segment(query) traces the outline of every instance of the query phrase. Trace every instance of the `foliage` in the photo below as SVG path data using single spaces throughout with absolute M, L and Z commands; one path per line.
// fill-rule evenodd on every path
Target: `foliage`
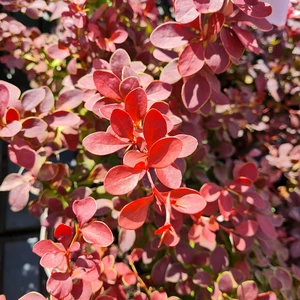
M 286 25 L 276 28 L 269 22 L 271 13 L 279 13 L 277 5 L 254 0 L 174 0 L 173 12 L 164 6 L 157 6 L 155 1 L 110 1 L 88 0 L 53 1 L 49 0 L 11 1 L 0 0 L 6 13 L 0 13 L 0 61 L 11 70 L 16 68 L 26 72 L 32 88 L 22 93 L 17 87 L 5 81 L 0 81 L 0 110 L 1 120 L 0 137 L 8 143 L 8 154 L 11 161 L 21 167 L 19 174 L 8 174 L 0 187 L 0 191 L 9 191 L 9 203 L 13 212 L 28 208 L 35 217 L 47 216 L 40 221 L 55 237 L 39 241 L 33 248 L 33 252 L 41 257 L 40 264 L 51 271 L 46 287 L 51 299 L 107 300 L 112 299 L 156 300 L 165 299 L 300 299 L 299 230 L 300 214 L 300 167 L 299 60 L 300 8 L 297 0 L 291 1 L 288 7 Z M 35 27 L 28 28 L 14 19 L 11 12 L 21 12 L 32 18 L 47 18 L 55 23 L 51 33 L 42 33 Z M 26 300 L 45 299 L 42 295 L 32 292 L 19 299 Z M 69 163 L 64 163 L 61 156 L 65 150 L 75 158 Z M 36 198 L 28 203 L 30 192 Z

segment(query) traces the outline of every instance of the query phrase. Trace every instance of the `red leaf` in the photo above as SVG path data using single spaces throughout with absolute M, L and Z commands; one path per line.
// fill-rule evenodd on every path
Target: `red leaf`
M 165 100 L 170 96 L 172 91 L 172 87 L 170 84 L 156 80 L 155 80 L 148 85 L 145 91 L 147 95 L 148 100 L 156 101 L 160 101 Z
M 240 168 L 239 168 L 238 172 L 238 176 L 243 177 L 245 177 L 249 179 L 253 182 L 255 182 L 258 176 L 258 170 L 255 164 L 251 162 L 249 162 L 245 164 Z
M 201 187 L 200 192 L 200 193 L 204 198 L 207 202 L 213 202 L 219 199 L 221 192 L 222 189 L 217 185 L 215 183 L 209 182 L 210 183 L 206 183 Z
M 135 77 L 131 76 L 126 78 L 121 82 L 120 87 L 120 92 L 123 97 L 125 97 L 133 90 L 139 87 L 140 87 L 140 85 L 139 80 Z
M 190 40 L 196 36 L 196 35 L 191 32 L 188 27 L 184 27 L 178 23 L 174 22 L 167 22 L 169 23 L 162 24 L 155 28 L 150 37 L 150 40 L 154 46 L 165 49 L 167 49 L 179 47 L 187 44 L 189 40 Z
M 180 139 L 172 137 L 167 137 L 161 139 L 154 143 L 152 147 L 150 149 L 148 156 L 148 167 L 151 168 L 164 168 L 172 164 L 178 157 L 181 152 L 182 148 L 182 143 Z
M 182 24 L 186 24 L 191 22 L 197 18 L 199 16 L 199 12 L 197 12 L 195 8 L 192 0 L 176 0 L 174 4 L 174 9 L 175 17 L 176 21 Z
M 255 234 L 258 229 L 258 224 L 256 221 L 252 220 L 247 220 L 242 222 L 241 222 L 235 229 L 234 233 L 237 234 L 244 236 L 250 237 L 255 235 Z
M 197 10 L 200 14 L 212 13 L 218 11 L 222 8 L 224 0 L 193 0 L 194 5 Z
M 42 102 L 46 95 L 45 91 L 43 88 L 39 88 L 37 89 L 32 89 L 25 92 L 23 94 L 21 98 L 21 100 L 23 107 L 25 111 L 30 111 L 36 107 L 36 106 Z
M 118 29 L 114 31 L 109 40 L 112 41 L 117 44 L 120 44 L 126 41 L 127 37 L 128 37 L 128 33 L 124 30 L 120 29 Z
M 79 225 L 81 229 L 85 223 L 86 223 L 94 216 L 97 209 L 97 205 L 95 199 L 91 197 L 87 197 L 87 198 L 79 200 L 74 201 L 73 206 L 72 204 L 73 211 L 78 221 Z
M 216 42 L 214 43 L 208 43 L 206 48 L 205 51 L 205 59 L 207 64 L 215 74 L 219 74 L 224 72 L 230 66 L 230 62 L 229 57 L 227 53 L 222 45 Z
M 107 247 L 112 244 L 112 243 L 114 239 L 112 233 L 110 229 L 105 223 L 98 221 L 94 221 L 87 226 L 81 229 L 83 236 L 84 240 L 89 243 L 99 245 L 102 247 Z
M 10 97 L 10 92 L 8 88 L 5 85 L 1 84 L 0 85 L 0 117 L 3 117 L 8 105 Z
M 116 99 L 121 101 L 121 97 L 119 91 L 119 86 L 121 82 L 119 78 L 117 76 L 110 72 L 105 70 L 97 70 L 93 72 L 93 77 L 95 85 L 100 94 L 106 97 Z
M 251 52 L 258 54 L 260 53 L 260 48 L 258 45 L 257 41 L 250 31 L 248 31 L 235 26 L 235 27 L 231 28 L 234 30 L 238 37 L 240 41 L 244 46 L 245 48 Z
M 153 200 L 153 195 L 147 197 L 141 198 L 125 205 L 121 211 L 119 217 L 118 222 L 119 226 L 125 229 L 130 230 L 134 230 L 142 226 L 147 218 L 147 214 L 149 206 Z
M 90 152 L 96 155 L 105 155 L 113 153 L 125 147 L 130 144 L 129 142 L 125 142 L 121 140 L 120 140 L 111 134 L 110 133 L 102 132 L 97 132 L 91 134 L 84 138 L 82 142 L 84 147 Z
M 224 27 L 221 32 L 220 35 L 220 37 L 225 49 L 229 55 L 236 59 L 240 59 L 245 49 L 243 45 L 233 30 L 227 27 Z
M 20 115 L 18 111 L 13 107 L 11 107 L 7 109 L 4 117 L 5 121 L 7 125 L 13 122 L 14 121 L 19 121 L 20 119 Z
M 112 113 L 110 118 L 111 126 L 115 133 L 119 136 L 123 138 L 126 138 L 130 140 L 133 140 L 133 131 L 134 129 L 132 120 L 130 116 L 126 111 L 118 109 L 114 109 Z
M 59 224 L 56 228 L 54 232 L 54 235 L 57 240 L 64 245 L 65 248 L 67 249 L 72 240 L 74 232 L 72 227 L 69 226 L 64 224 Z
M 62 273 L 54 272 L 56 273 L 52 273 L 47 282 L 46 288 L 48 293 L 59 299 L 63 298 L 68 296 L 72 290 L 72 280 L 68 273 Z
M 143 127 L 143 131 L 144 137 L 148 146 L 148 149 L 150 149 L 152 145 L 160 139 L 166 136 L 167 132 L 167 124 L 165 119 L 161 113 L 158 110 L 154 109 L 150 109 L 146 115 L 144 120 Z
M 194 75 L 191 79 L 190 77 L 183 85 L 182 90 L 182 96 L 183 102 L 186 108 L 191 112 L 195 112 L 199 110 L 208 100 L 210 96 L 211 92 L 211 89 L 209 84 L 206 78 L 198 74 Z
M 167 167 L 162 169 L 156 169 L 156 174 L 159 180 L 166 186 L 173 189 L 179 188 L 181 184 L 182 180 L 182 174 L 179 168 L 173 163 Z
M 178 65 L 178 69 L 181 75 L 184 77 L 190 76 L 196 73 L 200 70 L 201 70 L 204 65 L 204 50 L 202 41 L 197 43 L 195 43 L 187 45 L 184 50 L 181 54 L 179 58 Z
M 125 99 L 125 110 L 131 117 L 134 122 L 134 123 L 138 124 L 144 117 L 146 115 L 147 107 L 148 102 L 146 93 L 145 92 L 142 88 L 137 88 L 128 93 L 128 94 Z
M 109 193 L 113 195 L 121 195 L 126 194 L 133 190 L 136 186 L 140 178 L 141 172 L 140 170 L 134 170 L 134 169 L 124 165 L 120 166 L 116 166 L 109 170 L 105 178 L 104 183 L 105 190 Z
M 277 237 L 277 233 L 271 220 L 271 217 L 269 216 L 257 213 L 256 212 L 255 217 L 261 230 L 269 237 L 273 239 L 274 239 Z
M 238 177 L 234 179 L 230 185 L 230 189 L 232 189 L 239 193 L 243 193 L 248 191 L 252 184 L 252 181 L 249 179 L 245 177 Z
M 129 68 L 131 60 L 128 54 L 125 50 L 121 49 L 117 49 L 112 55 L 110 58 L 110 65 L 113 72 L 117 77 L 121 78 L 122 72 L 124 66 L 128 66 Z

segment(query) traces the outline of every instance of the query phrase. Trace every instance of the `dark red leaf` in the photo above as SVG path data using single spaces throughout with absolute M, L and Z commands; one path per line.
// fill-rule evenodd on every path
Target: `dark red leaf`
M 126 97 L 128 94 L 128 93 L 137 88 L 141 86 L 140 85 L 139 81 L 136 77 L 130 76 L 132 77 L 128 77 L 123 80 L 120 85 L 120 92 L 122 96 L 122 97 Z
M 259 226 L 262 231 L 269 237 L 274 239 L 277 237 L 277 233 L 271 220 L 271 217 L 269 216 L 257 213 L 256 212 L 255 216 Z
M 215 74 L 219 74 L 225 72 L 223 71 L 227 70 L 230 65 L 230 62 L 229 57 L 223 46 L 223 45 L 220 44 L 216 42 L 214 43 L 208 43 L 206 48 L 205 51 L 205 60 L 207 64 Z
M 224 27 L 221 32 L 220 35 L 220 37 L 225 49 L 229 55 L 236 59 L 240 59 L 245 49 L 243 45 L 233 30 L 227 27 Z
M 105 70 L 97 70 L 93 72 L 93 77 L 95 85 L 100 94 L 106 97 L 116 99 L 121 101 L 121 97 L 119 91 L 119 87 L 121 82 L 119 78 L 117 76 L 110 72 Z
M 183 85 L 182 90 L 182 96 L 183 102 L 186 108 L 191 112 L 195 112 L 199 110 L 208 100 L 210 96 L 211 92 L 211 88 L 206 78 L 198 74 L 194 75 L 191 79 L 190 77 Z
M 245 164 L 240 168 L 239 168 L 238 172 L 238 176 L 243 177 L 245 177 L 249 179 L 253 182 L 255 182 L 258 176 L 258 170 L 255 164 L 251 162 L 249 162 Z
M 200 70 L 201 70 L 204 65 L 204 50 L 202 41 L 197 43 L 195 43 L 187 45 L 184 50 L 181 54 L 179 58 L 178 65 L 178 69 L 181 75 L 184 77 L 190 76 L 196 73 Z
M 251 32 L 248 31 L 240 28 L 236 26 L 235 25 L 232 29 L 234 30 L 240 41 L 244 46 L 245 48 L 251 52 L 258 54 L 260 53 L 260 48 L 258 45 L 257 41 Z
M 240 10 L 242 10 L 245 14 L 250 16 L 254 18 L 264 18 L 268 16 L 272 13 L 272 9 L 271 5 L 262 1 L 258 2 L 254 5 L 250 5 L 246 3 L 248 2 L 244 0 L 232 0 L 233 3 L 238 6 Z
M 235 229 L 234 233 L 237 234 L 244 236 L 250 237 L 255 235 L 255 234 L 258 229 L 258 223 L 254 220 L 248 220 L 241 222 Z
M 208 27 L 207 32 L 207 36 L 208 38 L 219 33 L 219 32 L 224 29 L 222 28 L 225 20 L 225 18 L 224 14 L 220 12 L 216 12 L 216 13 L 211 14 L 208 19 L 208 23 L 207 25 Z

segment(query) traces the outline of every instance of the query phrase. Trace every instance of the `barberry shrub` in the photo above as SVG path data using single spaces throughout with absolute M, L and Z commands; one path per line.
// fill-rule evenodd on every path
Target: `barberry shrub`
M 300 189 L 299 182 L 300 167 L 299 60 L 300 7 L 297 0 L 281 1 L 237 0 L 174 0 L 172 5 L 156 4 L 154 0 L 140 1 L 43 0 L 19 1 L 0 1 L 4 11 L 0 16 L 0 60 L 9 70 L 20 69 L 26 73 L 32 89 L 22 92 L 9 82 L 0 81 L 0 137 L 8 143 L 8 157 L 20 167 L 20 172 L 6 177 L 0 187 L 0 191 L 9 191 L 9 203 L 13 211 L 19 211 L 27 207 L 35 217 L 41 217 L 41 225 L 46 228 L 47 236 L 34 245 L 33 250 L 48 274 L 46 289 L 52 300 L 93 300 L 230 299 L 251 300 L 300 299 L 299 230 Z M 52 33 L 41 33 L 38 28 L 27 27 L 12 17 L 14 12 L 21 12 L 34 19 L 45 18 L 55 22 Z M 41 300 L 46 298 L 34 291 L 20 298 L 24 300 Z M 62 162 L 61 155 L 66 150 L 74 159 L 69 163 Z M 35 198 L 28 203 L 30 192 Z

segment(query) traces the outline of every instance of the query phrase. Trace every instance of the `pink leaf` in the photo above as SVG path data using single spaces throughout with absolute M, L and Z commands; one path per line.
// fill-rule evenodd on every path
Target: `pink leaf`
M 243 45 L 233 30 L 227 27 L 224 27 L 221 32 L 220 35 L 220 37 L 225 49 L 229 55 L 236 59 L 240 59 L 245 49 Z
M 114 238 L 110 229 L 105 223 L 98 221 L 94 221 L 87 226 L 81 229 L 83 236 L 84 240 L 89 243 L 99 245 L 102 247 L 107 247 L 112 244 Z
M 153 200 L 153 195 L 147 197 L 141 198 L 125 205 L 121 211 L 119 217 L 118 222 L 120 227 L 121 227 L 128 230 L 134 230 L 142 226 L 147 218 L 147 214 L 149 206 Z
M 71 90 L 67 90 L 60 94 L 57 100 L 56 105 L 56 109 L 61 110 L 66 110 L 73 109 L 80 105 L 82 102 L 83 101 L 82 96 L 82 91 L 78 89 L 69 89 Z
M 139 87 L 140 87 L 140 85 L 139 81 L 136 77 L 132 76 L 126 78 L 121 82 L 120 87 L 120 92 L 123 97 L 125 97 L 133 90 Z
M 218 11 L 222 8 L 224 0 L 193 0 L 194 5 L 197 10 L 200 14 L 212 13 Z
M 12 211 L 17 212 L 21 210 L 27 205 L 29 198 L 29 192 L 31 187 L 31 183 L 27 182 L 25 182 L 13 188 L 9 193 L 8 200 Z
M 134 230 L 129 230 L 121 229 L 119 233 L 119 244 L 120 250 L 124 253 L 130 250 L 132 246 L 133 246 L 136 239 L 136 234 Z
M 177 200 L 175 204 L 172 204 L 172 207 L 178 211 L 185 214 L 195 214 L 201 211 L 205 208 L 206 204 L 206 202 L 202 196 L 198 193 L 192 193 L 184 195 L 182 197 Z M 176 190 L 171 194 L 172 200 L 175 195 L 176 191 Z
M 97 205 L 95 200 L 91 197 L 87 197 L 87 198 L 79 200 L 74 201 L 73 205 L 72 206 L 74 214 L 75 214 L 79 224 L 79 227 L 82 228 L 85 223 L 86 223 L 94 216 L 97 209 Z
M 136 124 L 140 122 L 144 117 L 146 115 L 147 107 L 148 99 L 147 101 L 147 96 L 145 92 L 142 88 L 136 88 L 128 93 L 125 99 L 125 111 L 130 115 L 132 119 Z
M 166 186 L 173 189 L 178 188 L 180 187 L 182 180 L 182 174 L 179 168 L 173 163 L 174 164 L 172 164 L 165 168 L 160 169 L 156 169 L 156 173 L 159 180 Z
M 177 58 L 175 59 L 174 59 L 169 63 L 165 66 L 160 75 L 160 80 L 167 83 L 172 84 L 176 83 L 177 82 L 181 79 L 181 76 L 179 72 L 178 71 L 178 58 Z
M 206 183 L 201 187 L 200 192 L 200 193 L 204 198 L 207 202 L 213 202 L 219 199 L 221 191 L 221 188 L 217 185 L 215 183 L 209 182 L 210 183 Z
M 128 34 L 125 30 L 119 29 L 118 29 L 114 31 L 109 40 L 110 41 L 112 41 L 117 44 L 121 44 L 121 43 L 125 42 L 128 36 Z
M 190 135 L 182 134 L 177 134 L 175 137 L 179 138 L 182 142 L 182 146 L 183 145 L 181 153 L 179 154 L 179 158 L 183 158 L 188 156 L 192 154 L 196 149 L 198 145 L 198 143 L 197 139 Z
M 205 51 L 205 60 L 207 64 L 211 69 L 214 73 L 218 74 L 222 73 L 230 66 L 230 62 L 229 57 L 227 53 L 222 45 L 216 42 L 214 43 L 208 43 L 206 48 Z
M 134 128 L 133 126 L 133 122 L 130 116 L 126 111 L 118 109 L 114 109 L 112 113 L 110 118 L 111 126 L 113 130 L 118 136 L 132 140 L 133 140 L 133 132 Z
M 56 273 L 52 273 L 47 282 L 46 288 L 48 293 L 59 299 L 63 298 L 68 296 L 72 290 L 72 280 L 68 273 L 62 273 L 54 272 Z
M 160 101 L 165 100 L 171 95 L 172 87 L 170 84 L 163 82 L 155 80 L 156 81 L 151 82 L 145 91 L 147 95 L 148 100 L 156 101 Z
M 32 89 L 25 92 L 23 94 L 21 98 L 21 100 L 23 107 L 25 111 L 30 111 L 33 109 L 43 101 L 46 95 L 45 90 L 42 88 L 38 88 L 40 89 Z
M 149 152 L 148 167 L 151 168 L 164 168 L 172 164 L 178 157 L 181 152 L 182 148 L 182 144 L 181 140 L 173 137 L 167 137 L 161 139 L 154 143 Z
M 140 175 L 141 171 L 139 170 L 134 170 L 134 169 L 124 165 L 120 166 L 116 166 L 109 170 L 105 178 L 104 183 L 105 190 L 109 193 L 113 195 L 121 195 L 126 194 L 133 190 L 136 186 L 140 178 Z
M 121 140 L 120 140 L 111 134 L 110 133 L 102 132 L 97 132 L 91 134 L 84 138 L 82 142 L 84 147 L 90 152 L 96 155 L 105 155 L 113 153 L 129 145 L 129 142 L 125 142 Z
M 130 150 L 124 155 L 123 160 L 123 164 L 128 166 L 132 168 L 135 168 L 137 164 L 138 164 L 142 165 L 140 163 L 145 166 L 147 162 L 148 156 L 146 153 L 141 152 L 137 150 Z
M 167 124 L 165 119 L 161 113 L 158 110 L 154 109 L 150 109 L 146 115 L 144 120 L 143 127 L 143 134 L 149 149 L 150 149 L 153 144 L 160 139 L 164 137 L 167 133 Z
M 10 98 L 10 92 L 8 88 L 5 85 L 1 84 L 0 85 L 0 117 L 4 116 L 4 114 L 7 108 Z
M 258 295 L 258 288 L 255 282 L 251 280 L 246 280 L 248 281 L 244 281 L 241 285 L 238 286 L 237 292 L 237 296 L 238 296 L 240 300 L 256 300 Z
M 186 24 L 191 22 L 196 19 L 199 15 L 199 13 L 195 8 L 192 0 L 176 0 L 174 4 L 174 8 L 175 16 L 176 21 L 182 24 Z
M 166 49 L 174 48 L 186 45 L 188 41 L 195 37 L 195 36 L 187 27 L 183 27 L 181 24 L 174 22 L 167 22 L 169 23 L 162 24 L 155 28 L 150 37 L 150 40 L 154 46 L 161 48 Z
M 117 74 L 117 77 L 121 78 L 122 72 L 124 66 L 128 66 L 129 68 L 131 60 L 128 54 L 125 50 L 121 49 L 117 49 L 112 55 L 110 58 L 110 63 L 111 69 L 116 76 Z
M 22 124 L 22 128 L 24 132 L 24 136 L 28 138 L 34 138 L 46 132 L 48 126 L 46 122 L 41 119 L 34 117 L 30 117 L 26 119 L 25 119 Z
M 95 70 L 93 74 L 94 83 L 97 89 L 100 93 L 102 95 L 106 97 L 116 99 L 121 101 L 121 97 L 119 91 L 119 86 L 121 82 L 119 78 L 117 76 L 110 72 L 105 70 Z
M 220 213 L 225 217 L 226 221 L 227 219 L 230 215 L 233 208 L 233 201 L 231 197 L 227 191 L 222 191 L 218 200 L 218 206 L 219 204 Z
M 200 70 L 201 70 L 204 65 L 204 50 L 202 41 L 197 43 L 195 43 L 187 45 L 184 50 L 181 54 L 179 58 L 178 65 L 178 69 L 181 75 L 184 77 L 190 76 L 196 73 Z
M 76 126 L 80 121 L 80 117 L 76 115 L 76 114 L 72 112 L 62 111 L 56 111 L 50 116 L 46 122 L 51 126 L 54 127 L 65 126 L 67 127 L 72 126 Z
M 69 56 L 70 56 L 70 52 L 69 49 L 61 49 L 58 47 L 59 46 L 55 44 L 50 46 L 47 49 L 48 54 L 52 59 L 63 60 Z
M 12 122 L 8 124 L 4 127 L 0 128 L 0 137 L 12 137 L 16 135 L 22 128 L 22 126 L 20 122 L 18 121 L 12 121 Z
M 17 300 L 48 300 L 40 294 L 36 292 L 31 292 L 29 293 L 28 293 Z M 0 298 L 1 300 L 5 300 L 6 299 L 2 299 Z
M 194 75 L 191 79 L 190 77 L 183 85 L 182 90 L 182 96 L 183 102 L 186 108 L 191 112 L 195 112 L 199 110 L 208 100 L 210 96 L 211 92 L 211 89 L 209 84 L 206 78 L 198 74 Z

